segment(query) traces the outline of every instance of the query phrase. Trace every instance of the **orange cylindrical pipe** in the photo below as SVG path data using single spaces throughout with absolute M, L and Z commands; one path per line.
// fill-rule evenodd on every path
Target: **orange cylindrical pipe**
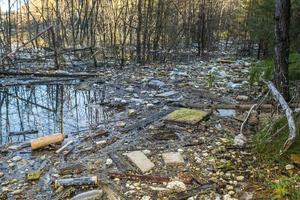
M 60 133 L 59 134 L 55 134 L 42 137 L 35 139 L 31 141 L 31 146 L 32 150 L 34 150 L 47 146 L 47 145 L 56 143 L 61 142 L 64 140 L 64 134 Z

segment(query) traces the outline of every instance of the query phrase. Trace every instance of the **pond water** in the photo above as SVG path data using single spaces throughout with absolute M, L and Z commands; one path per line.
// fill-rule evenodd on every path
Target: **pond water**
M 77 84 L 72 83 L 44 85 L 35 85 L 15 86 L 0 88 L 0 144 L 11 142 L 28 140 L 45 135 L 62 132 L 67 133 L 75 133 L 97 127 L 107 119 L 107 114 L 99 103 L 103 95 L 101 90 L 99 89 L 84 91 L 76 89 Z M 25 131 L 30 131 L 33 130 L 37 130 L 38 134 L 28 134 L 25 138 L 22 136 L 17 136 L 9 137 L 9 135 Z

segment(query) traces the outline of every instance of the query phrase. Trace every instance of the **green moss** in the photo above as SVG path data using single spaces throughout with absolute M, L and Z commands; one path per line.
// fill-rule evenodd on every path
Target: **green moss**
M 41 170 L 36 170 L 38 171 L 35 171 L 27 173 L 26 177 L 28 181 L 29 180 L 30 181 L 39 180 L 40 176 L 41 176 L 42 172 Z
M 199 122 L 205 118 L 208 114 L 209 113 L 199 110 L 182 108 L 173 112 L 166 116 L 165 120 L 173 122 L 176 122 L 190 124 L 195 124 Z

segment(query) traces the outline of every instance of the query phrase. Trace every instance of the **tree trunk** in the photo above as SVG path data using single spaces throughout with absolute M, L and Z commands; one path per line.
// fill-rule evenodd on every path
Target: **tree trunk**
M 137 4 L 138 8 L 137 7 L 138 11 L 138 23 L 136 32 L 137 36 L 137 44 L 136 48 L 137 58 L 137 62 L 140 63 L 141 61 L 141 37 L 142 21 L 142 0 L 138 0 L 138 6 Z
M 289 98 L 289 82 L 288 77 L 289 43 L 289 36 L 290 16 L 291 4 L 290 0 L 276 0 L 275 15 L 275 49 L 274 60 L 275 68 L 274 66 L 275 71 L 274 76 L 276 86 L 283 95 L 286 100 L 290 99 Z

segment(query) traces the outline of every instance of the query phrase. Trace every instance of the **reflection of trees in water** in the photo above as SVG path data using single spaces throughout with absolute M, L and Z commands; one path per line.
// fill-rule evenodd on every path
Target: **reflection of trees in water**
M 9 133 L 14 132 L 21 132 L 31 130 L 39 130 L 39 136 L 59 132 L 77 132 L 83 129 L 87 129 L 95 127 L 101 123 L 104 119 L 104 112 L 103 108 L 95 103 L 100 101 L 102 94 L 101 90 L 79 91 L 75 90 L 73 85 L 35 85 L 31 86 L 16 86 L 0 89 L 0 143 L 2 144 L 7 142 Z M 14 141 L 19 138 L 17 137 L 12 139 Z

